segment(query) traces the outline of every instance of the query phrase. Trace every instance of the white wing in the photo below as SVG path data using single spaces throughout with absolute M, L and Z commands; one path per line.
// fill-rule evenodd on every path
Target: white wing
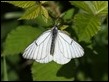
M 58 31 L 58 34 L 56 39 L 56 43 L 54 55 L 54 61 L 60 64 L 64 64 L 68 63 L 71 59 L 71 58 L 75 58 L 83 56 L 84 52 L 82 47 L 76 42 L 69 37 L 69 36 L 64 33 L 62 32 L 64 31 Z
M 54 53 L 53 60 L 59 64 L 63 64 L 67 63 L 72 59 L 69 59 L 65 57 L 64 56 L 65 53 L 63 52 L 64 50 L 63 46 L 60 42 L 59 36 L 57 36 L 55 47 Z
M 52 60 L 52 57 L 50 55 L 50 49 L 51 45 L 52 35 L 50 30 L 49 30 L 45 32 L 39 37 L 39 38 L 27 47 L 24 52 L 23 57 L 27 59 L 33 59 L 37 61 L 38 62 L 46 63 Z
M 43 59 L 39 60 L 38 59 L 34 61 L 36 61 L 42 63 L 47 63 L 53 60 L 53 56 L 49 54 L 48 55 L 48 56 Z

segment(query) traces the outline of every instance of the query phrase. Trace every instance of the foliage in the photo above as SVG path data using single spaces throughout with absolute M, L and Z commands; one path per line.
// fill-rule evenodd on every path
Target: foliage
M 101 19 L 104 14 L 104 16 L 107 15 L 108 9 L 107 11 L 108 7 L 108 3 L 105 1 L 99 1 L 101 2 L 97 1 L 95 1 L 89 2 L 91 1 L 85 2 L 83 2 L 79 1 L 79 2 L 74 1 L 70 3 L 73 4 L 78 7 L 83 11 L 85 11 L 84 13 L 82 12 L 79 13 L 75 16 L 74 21 L 75 22 L 74 25 L 76 31 L 74 32 L 77 32 L 79 40 L 82 41 L 87 41 L 91 39 L 100 29 L 100 27 L 101 23 L 102 23 L 100 19 Z M 83 38 L 87 37 L 86 38 L 86 39 Z
M 33 75 L 33 80 L 36 81 L 36 80 L 39 81 L 63 81 L 61 80 L 66 81 L 72 81 L 74 78 L 70 76 L 73 72 L 70 74 L 68 73 L 70 72 L 67 72 L 67 69 L 66 68 L 62 69 L 62 66 L 58 64 L 54 63 L 56 62 L 51 62 L 46 64 L 42 64 L 34 62 L 34 64 L 32 66 L 32 75 L 33 73 L 32 77 Z M 66 78 L 65 74 L 61 73 L 63 72 L 66 71 L 66 75 L 68 74 L 69 74 L 67 77 Z M 41 72 L 41 73 L 37 71 L 41 71 L 43 72 Z M 42 74 L 47 74 L 45 76 Z M 46 71 L 42 71 L 43 70 L 47 70 Z M 63 71 L 60 70 L 61 68 L 62 70 Z M 49 76 L 49 80 L 48 78 Z M 73 66 L 72 67 L 73 69 Z M 54 76 L 51 76 L 52 75 Z M 68 77 L 70 78 L 67 78 Z
M 87 41 L 88 42 L 96 33 L 97 35 L 97 33 L 100 29 L 100 27 L 101 23 L 99 18 L 94 16 L 82 14 L 78 14 L 75 16 L 74 23 L 75 21 L 74 26 L 75 32 L 76 32 L 79 39 L 79 41 Z
M 9 33 L 6 39 L 6 41 L 4 45 L 7 45 L 5 46 L 4 47 L 5 52 L 4 50 L 3 54 L 13 55 L 18 54 L 24 51 L 25 47 L 27 47 L 31 42 L 37 38 L 40 33 L 41 35 L 41 31 L 37 28 L 34 28 L 30 26 L 18 26 L 20 27 L 16 27 L 18 28 L 14 30 Z M 21 46 L 23 47 L 18 47 Z
M 64 4 L 63 6 L 62 4 L 63 3 L 58 1 L 58 3 L 54 1 L 48 2 L 50 1 L 2 1 L 13 5 L 17 8 L 24 9 L 23 15 L 21 12 L 23 12 L 19 10 L 18 13 L 21 13 L 21 17 L 17 19 L 19 20 L 13 19 L 15 17 L 13 16 L 10 17 L 14 17 L 11 19 L 7 19 L 10 21 L 6 21 L 2 23 L 1 22 L 2 32 L 1 30 L 2 37 L 1 35 L 2 43 L 2 53 L 1 64 L 4 65 L 1 70 L 5 69 L 4 70 L 4 74 L 2 71 L 1 76 L 2 80 L 26 80 L 43 81 L 75 81 L 77 80 L 82 81 L 86 81 L 91 80 L 89 81 L 96 80 L 105 81 L 108 79 L 107 68 L 107 61 L 108 61 L 107 57 L 108 48 L 107 50 L 108 41 L 107 22 L 108 6 L 108 2 L 106 1 L 71 1 L 67 2 L 72 8 L 67 7 L 69 8 L 65 11 L 60 10 L 62 9 L 66 9 Z M 68 64 L 62 65 L 56 64 L 55 62 L 51 62 L 46 64 L 42 64 L 35 62 L 27 60 L 22 59 L 22 55 L 21 55 L 26 47 L 31 43 L 43 32 L 49 28 L 53 28 L 52 27 L 55 22 L 59 22 L 60 26 L 59 28 L 62 30 L 66 30 L 71 36 L 73 38 L 77 40 L 83 47 L 85 51 L 85 53 L 84 57 L 76 59 L 72 59 Z M 60 17 L 57 17 L 57 14 L 52 14 L 54 13 L 60 13 Z M 51 7 L 51 2 L 55 3 Z M 50 12 L 51 9 L 54 12 Z M 11 78 L 15 76 L 15 79 Z M 63 7 L 61 8 L 59 10 L 59 7 Z M 5 14 L 2 15 L 5 17 Z M 17 13 L 16 11 L 13 12 Z M 8 12 L 5 13 L 8 14 Z M 11 72 L 8 71 L 11 70 Z M 5 59 L 4 57 L 5 54 Z M 15 68 L 12 67 L 14 66 Z
M 41 3 L 39 4 L 34 1 L 27 1 L 29 2 L 25 1 L 4 1 L 7 2 L 16 6 L 20 7 L 21 8 L 25 8 L 26 10 L 24 14 L 24 16 L 23 14 L 21 18 L 19 18 L 19 20 L 24 19 L 33 19 L 37 17 L 38 17 L 39 13 L 40 13 L 40 14 L 46 23 L 47 21 L 49 16 L 48 15 L 48 10 L 47 12 L 46 8 L 44 8 L 41 4 Z M 45 2 L 41 2 L 43 3 Z

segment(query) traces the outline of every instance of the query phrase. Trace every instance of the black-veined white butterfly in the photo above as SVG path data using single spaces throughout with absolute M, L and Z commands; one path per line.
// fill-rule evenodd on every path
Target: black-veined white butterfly
M 59 30 L 58 31 L 57 26 L 55 26 L 50 30 L 46 31 L 36 40 L 26 48 L 24 52 L 23 57 L 27 59 L 32 59 L 38 62 L 43 63 L 47 63 L 53 60 L 54 61 L 58 63 L 59 64 L 65 64 L 69 62 L 72 58 L 76 58 L 80 57 L 84 55 L 84 51 L 82 47 L 75 41 L 68 36 L 68 35 L 64 33 L 64 31 Z

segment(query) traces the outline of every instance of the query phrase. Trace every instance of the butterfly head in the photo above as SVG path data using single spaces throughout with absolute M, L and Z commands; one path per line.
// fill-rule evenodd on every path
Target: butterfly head
M 57 26 L 58 27 L 59 26 L 55 25 L 54 26 L 52 30 L 58 30 Z

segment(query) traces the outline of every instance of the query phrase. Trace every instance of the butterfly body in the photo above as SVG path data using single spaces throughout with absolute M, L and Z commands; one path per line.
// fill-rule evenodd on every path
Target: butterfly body
M 55 43 L 58 31 L 56 26 L 54 26 L 51 32 L 52 34 L 52 39 L 51 43 L 50 54 L 53 55 L 55 46 Z

